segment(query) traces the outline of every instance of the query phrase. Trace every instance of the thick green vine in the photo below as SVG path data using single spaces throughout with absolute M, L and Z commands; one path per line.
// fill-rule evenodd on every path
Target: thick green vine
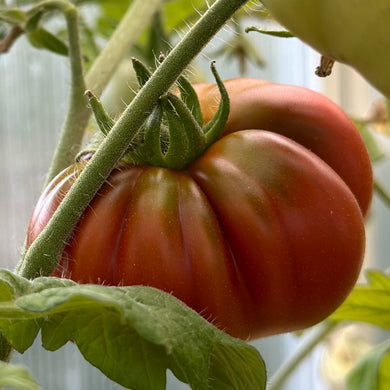
M 157 102 L 160 96 L 164 94 L 196 55 L 224 24 L 247 0 L 217 0 L 176 46 L 159 66 L 125 111 L 122 116 L 111 130 L 80 176 L 77 182 L 71 189 L 45 228 L 28 250 L 18 267 L 19 274 L 28 278 L 32 278 L 42 275 L 50 275 L 57 265 L 66 242 L 83 212 L 126 150 L 139 128 L 143 124 Z

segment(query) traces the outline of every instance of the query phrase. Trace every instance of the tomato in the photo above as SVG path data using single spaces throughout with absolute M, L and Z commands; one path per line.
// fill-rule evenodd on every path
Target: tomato
M 281 135 L 266 131 L 249 130 L 234 132 L 219 139 L 183 171 L 143 165 L 122 164 L 116 168 L 85 211 L 68 243 L 54 275 L 69 278 L 81 283 L 97 283 L 109 285 L 143 285 L 156 287 L 173 294 L 217 326 L 234 336 L 247 339 L 305 328 L 323 320 L 342 303 L 356 282 L 363 260 L 365 241 L 363 217 L 355 197 L 345 183 L 323 160 L 303 146 Z M 31 245 L 86 164 L 79 162 L 60 173 L 50 184 L 35 207 L 28 230 L 27 246 Z
M 361 0 L 316 0 L 261 0 L 278 21 L 296 36 L 323 54 L 338 61 L 352 66 L 385 95 L 390 99 L 390 74 L 388 70 L 390 66 L 390 25 L 387 18 L 390 13 L 390 2 L 386 0 L 365 1 Z
M 295 141 L 309 149 L 316 154 L 335 170 L 351 189 L 359 203 L 363 214 L 367 214 L 371 202 L 373 190 L 373 179 L 371 163 L 368 153 L 362 138 L 351 120 L 338 106 L 325 96 L 314 91 L 302 87 L 276 84 L 261 80 L 246 78 L 236 78 L 224 82 L 230 98 L 230 113 L 224 134 L 246 129 L 263 129 L 281 134 Z M 211 119 L 217 109 L 220 97 L 217 86 L 202 83 L 194 85 L 199 97 L 202 111 L 206 122 Z

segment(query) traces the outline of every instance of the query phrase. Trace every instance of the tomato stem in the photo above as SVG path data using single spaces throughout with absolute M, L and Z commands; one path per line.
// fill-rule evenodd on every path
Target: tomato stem
M 69 44 L 69 54 L 71 74 L 71 80 L 68 110 L 66 117 L 60 136 L 44 186 L 46 186 L 51 179 L 64 168 L 73 163 L 82 139 L 83 133 L 88 121 L 88 116 L 84 115 L 80 107 L 85 106 L 87 101 L 84 94 L 86 88 L 83 73 L 83 67 L 79 39 L 78 12 L 76 7 L 70 2 L 66 0 L 47 0 L 38 3 L 29 10 L 30 15 L 42 10 L 58 10 L 62 12 L 66 20 Z
M 34 278 L 40 275 L 50 275 L 57 266 L 66 243 L 79 219 L 88 205 L 120 159 L 160 98 L 166 92 L 192 60 L 235 12 L 248 1 L 246 0 L 217 0 L 173 49 L 152 75 L 127 108 L 106 137 L 62 202 L 44 229 L 27 251 L 19 266 L 19 274 L 27 278 Z
M 164 0 L 133 0 L 131 4 L 104 48 L 94 62 L 86 75 L 86 85 L 91 90 L 99 97 L 108 83 L 112 75 L 115 71 L 122 60 L 137 41 L 140 35 L 149 24 L 155 12 L 159 10 Z
M 321 323 L 312 329 L 311 333 L 302 341 L 293 355 L 282 365 L 280 367 L 271 379 L 269 384 L 266 390 L 281 390 L 291 374 L 292 374 L 297 367 L 319 343 L 321 341 L 336 327 L 337 323 L 328 320 Z
M 71 67 L 71 87 L 67 114 L 60 134 L 60 138 L 45 182 L 44 187 L 63 169 L 73 163 L 81 145 L 84 132 L 90 117 L 90 111 L 84 93 L 87 87 L 92 90 L 96 95 L 100 96 L 123 57 L 135 43 L 142 32 L 148 24 L 154 13 L 161 5 L 164 0 L 134 0 L 110 39 L 92 65 L 85 77 L 84 81 L 79 43 L 77 9 L 72 3 L 66 0 L 48 0 L 36 4 L 30 11 L 35 12 L 42 7 L 61 10 L 66 16 L 69 41 L 69 55 Z

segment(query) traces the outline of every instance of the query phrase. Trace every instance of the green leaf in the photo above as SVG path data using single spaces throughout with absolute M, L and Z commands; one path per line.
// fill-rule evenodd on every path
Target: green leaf
M 28 280 L 19 277 L 8 271 L 0 271 L 0 328 L 8 341 L 18 351 L 22 353 L 30 347 L 34 341 L 39 331 L 42 324 L 42 316 L 25 312 L 15 305 L 15 301 L 20 297 L 26 294 L 38 292 L 42 289 L 53 287 L 59 287 L 67 285 L 74 285 L 72 281 L 50 278 L 38 278 L 33 284 Z
M 54 278 L 38 278 L 30 282 L 7 271 L 0 271 L 0 295 L 3 301 L 0 305 L 0 328 L 14 348 L 25 347 L 37 332 L 28 330 L 34 323 L 41 331 L 43 347 L 49 350 L 56 350 L 68 341 L 73 340 L 85 358 L 110 378 L 123 386 L 136 390 L 165 390 L 167 368 L 171 370 L 179 379 L 187 383 L 194 389 L 215 389 L 256 390 L 265 388 L 266 374 L 263 360 L 255 349 L 242 341 L 231 337 L 216 328 L 173 296 L 153 288 L 140 286 L 120 287 L 93 285 L 79 285 L 71 281 Z
M 28 33 L 32 32 L 37 29 L 42 18 L 44 14 L 44 12 L 43 11 L 40 11 L 36 12 L 28 18 L 24 28 L 27 33 Z
M 253 31 L 267 35 L 269 35 L 284 38 L 291 38 L 295 36 L 288 31 L 284 30 L 272 30 L 260 29 L 262 28 L 251 26 L 253 27 L 247 27 L 245 30 L 246 33 Z
M 45 49 L 61 55 L 68 55 L 68 48 L 66 44 L 62 41 L 46 30 L 42 28 L 39 28 L 27 34 L 28 39 L 33 46 L 39 49 Z
M 26 13 L 21 10 L 17 8 L 6 8 L 0 7 L 0 20 L 1 20 L 10 24 L 16 25 L 20 25 L 24 23 L 25 22 L 27 17 Z
M 347 377 L 347 390 L 379 390 L 388 388 L 390 381 L 390 341 L 387 341 L 365 355 L 353 368 Z
M 378 271 L 367 271 L 367 277 L 369 284 L 356 286 L 343 304 L 331 315 L 330 319 L 334 321 L 361 321 L 370 323 L 390 330 L 390 279 L 384 274 Z
M 248 350 L 244 343 L 240 348 L 238 345 L 225 343 L 226 344 L 216 344 L 211 354 L 210 371 L 214 389 L 222 390 L 249 389 L 259 389 L 264 377 L 263 371 L 265 366 L 257 370 L 252 369 L 258 364 L 258 354 L 254 349 Z
M 22 366 L 18 365 L 11 365 L 0 361 L 0 388 L 3 386 L 11 386 L 15 388 L 26 390 L 39 390 L 40 388 L 37 383 L 26 368 Z

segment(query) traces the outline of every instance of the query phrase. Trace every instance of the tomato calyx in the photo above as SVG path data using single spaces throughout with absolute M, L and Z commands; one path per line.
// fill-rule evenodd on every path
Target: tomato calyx
M 108 115 L 100 101 L 96 97 L 89 89 L 85 93 L 89 100 L 89 103 L 93 111 L 95 118 L 96 122 L 99 126 L 99 130 L 106 136 L 114 125 L 115 121 Z
M 217 140 L 221 135 L 227 121 L 229 113 L 229 98 L 226 90 L 216 70 L 214 62 L 211 62 L 211 70 L 216 80 L 221 97 L 220 103 L 216 114 L 207 124 L 203 124 L 203 118 L 197 94 L 189 81 L 183 75 L 178 78 L 178 87 L 181 98 L 170 92 L 160 97 L 159 101 L 147 121 L 140 135 L 140 142 L 133 146 L 133 150 L 129 151 L 125 159 L 131 162 L 169 168 L 176 170 L 183 170 L 193 161 L 203 154 L 205 150 Z M 145 84 L 151 75 L 148 69 L 137 59 L 133 59 L 133 66 L 141 87 Z
M 216 81 L 221 97 L 218 108 L 213 118 L 204 125 L 203 117 L 197 93 L 188 80 L 183 75 L 179 77 L 177 84 L 180 95 L 180 98 L 172 92 L 162 95 L 143 126 L 139 131 L 122 160 L 127 163 L 156 166 L 177 170 L 184 170 L 191 163 L 203 154 L 207 148 L 220 138 L 229 116 L 229 97 L 222 81 L 216 70 L 214 62 L 211 62 L 211 69 Z M 114 120 L 106 113 L 103 106 L 90 90 L 86 92 L 89 102 L 101 133 L 93 137 L 90 143 L 78 158 L 94 151 L 102 139 L 102 135 L 106 136 L 115 124 Z M 133 59 L 133 65 L 140 87 L 146 83 L 151 75 L 150 71 L 137 59 Z

